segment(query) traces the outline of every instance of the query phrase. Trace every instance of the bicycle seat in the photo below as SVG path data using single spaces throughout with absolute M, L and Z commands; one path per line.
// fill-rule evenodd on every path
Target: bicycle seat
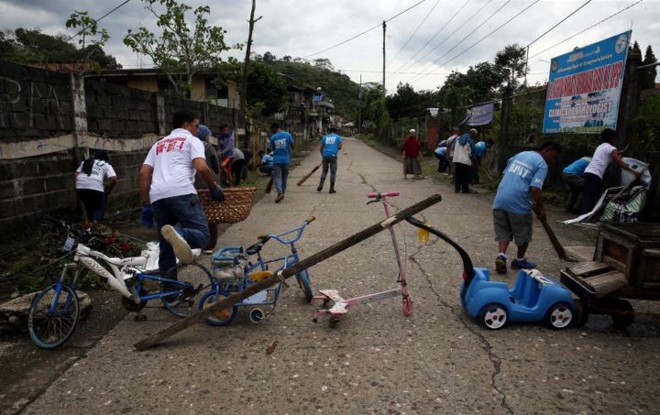
M 260 238 L 257 242 L 252 245 L 245 250 L 246 254 L 250 256 L 258 254 L 268 240 L 267 238 Z

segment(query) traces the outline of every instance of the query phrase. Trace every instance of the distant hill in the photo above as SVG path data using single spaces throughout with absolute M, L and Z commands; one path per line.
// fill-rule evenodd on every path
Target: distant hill
M 333 101 L 335 108 L 335 112 L 347 118 L 357 120 L 359 100 L 358 101 L 359 85 L 351 80 L 347 75 L 336 72 L 328 68 L 303 62 L 280 60 L 266 61 L 265 63 L 273 66 L 277 71 L 290 77 L 303 86 L 309 87 L 315 90 L 317 87 L 321 87 L 324 95 Z

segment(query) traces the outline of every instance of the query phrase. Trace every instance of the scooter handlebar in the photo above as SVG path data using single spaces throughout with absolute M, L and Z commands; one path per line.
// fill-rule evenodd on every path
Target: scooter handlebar
M 395 197 L 400 195 L 400 193 L 398 192 L 381 192 L 379 193 L 373 192 L 368 194 L 368 198 L 390 197 Z

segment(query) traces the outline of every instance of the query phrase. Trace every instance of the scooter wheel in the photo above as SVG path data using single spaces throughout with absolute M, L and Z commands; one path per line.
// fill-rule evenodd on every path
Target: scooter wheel
M 329 320 L 329 327 L 333 329 L 336 328 L 340 320 L 340 318 L 336 317 L 330 317 Z
M 507 309 L 503 306 L 497 303 L 493 303 L 488 305 L 483 308 L 480 314 L 480 321 L 485 327 L 489 329 L 494 330 L 500 329 L 505 326 L 508 321 L 508 314 Z
M 404 316 L 408 317 L 408 316 L 412 315 L 413 311 L 413 302 L 412 297 L 408 296 L 403 298 L 402 303 L 403 301 L 403 312 Z

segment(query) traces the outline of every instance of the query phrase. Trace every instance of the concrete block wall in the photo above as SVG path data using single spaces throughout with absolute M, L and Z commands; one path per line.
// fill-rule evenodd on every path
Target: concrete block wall
M 71 75 L 45 71 L 40 69 L 4 62 L 0 62 L 0 140 L 19 141 L 29 139 L 56 136 L 67 133 L 74 129 L 71 81 Z
M 157 106 L 156 94 L 127 87 L 95 79 L 85 79 L 85 95 L 88 131 L 89 133 L 110 138 L 138 138 L 145 134 L 158 132 Z
M 110 204 L 129 199 L 138 199 L 138 172 L 151 145 L 158 137 L 172 129 L 172 112 L 185 107 L 199 113 L 203 120 L 215 130 L 223 122 L 238 128 L 244 128 L 244 118 L 240 111 L 134 89 L 96 79 L 85 78 L 83 83 L 70 74 L 51 72 L 36 68 L 0 62 L 0 225 L 5 229 L 19 229 L 27 222 L 40 220 L 45 214 L 72 213 L 76 211 L 73 174 L 87 153 L 93 154 L 97 147 L 109 151 L 110 161 L 118 176 L 118 181 L 110 200 Z

